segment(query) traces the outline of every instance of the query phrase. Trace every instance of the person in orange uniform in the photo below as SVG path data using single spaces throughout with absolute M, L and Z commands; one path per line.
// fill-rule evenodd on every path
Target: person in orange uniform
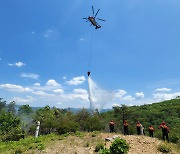
M 141 123 L 138 121 L 136 125 L 137 131 L 137 135 L 141 135 Z
M 114 132 L 114 126 L 115 124 L 113 120 L 111 120 L 109 124 L 110 133 Z
M 124 135 L 129 135 L 128 127 L 129 125 L 127 121 L 128 120 L 124 120 L 123 124 L 124 128 Z
M 166 139 L 169 143 L 169 136 L 168 138 L 169 129 L 165 122 L 163 121 L 159 127 L 158 128 L 158 129 L 162 129 L 162 137 L 164 141 L 165 139 L 166 137 Z
M 154 128 L 151 124 L 148 128 L 149 132 L 149 136 L 152 137 L 153 137 L 154 129 Z

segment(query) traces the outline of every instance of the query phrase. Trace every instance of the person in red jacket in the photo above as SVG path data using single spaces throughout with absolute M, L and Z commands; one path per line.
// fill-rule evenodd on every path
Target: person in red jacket
M 158 129 L 162 129 L 162 137 L 164 141 L 165 139 L 166 137 L 166 139 L 169 143 L 169 136 L 168 138 L 169 129 L 165 122 L 163 121 L 159 127 L 158 128 Z
M 151 124 L 148 128 L 149 132 L 149 136 L 152 137 L 153 137 L 154 129 L 154 128 Z
M 124 135 L 129 135 L 128 127 L 129 125 L 127 121 L 128 120 L 124 120 L 123 124 L 124 128 Z
M 114 126 L 115 124 L 113 120 L 111 120 L 109 124 L 110 133 L 114 132 Z

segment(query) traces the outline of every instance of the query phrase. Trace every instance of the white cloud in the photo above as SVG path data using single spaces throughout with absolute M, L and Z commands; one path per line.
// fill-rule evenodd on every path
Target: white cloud
M 176 98 L 178 96 L 180 96 L 180 92 L 176 92 L 176 93 L 169 94 L 165 93 L 159 93 L 153 94 L 153 97 L 156 103 L 157 102 L 166 100 L 170 100 Z
M 13 64 L 11 63 L 7 64 L 10 66 L 14 66 L 21 67 L 27 65 L 25 63 L 21 62 L 17 62 Z
M 1 83 L 0 88 L 10 91 L 19 92 L 32 92 L 33 90 L 29 88 L 25 88 L 19 85 L 12 84 L 6 83 L 8 84 L 2 84 Z
M 33 91 L 32 93 L 38 96 L 44 97 L 55 96 L 54 94 L 50 94 L 42 91 Z
M 87 94 L 87 90 L 79 88 L 80 89 L 74 89 L 73 92 L 79 94 Z
M 39 75 L 38 74 L 30 73 L 23 73 L 22 72 L 21 77 L 34 79 L 38 79 L 39 77 Z
M 114 92 L 114 96 L 118 98 L 122 98 L 125 94 L 126 95 L 127 92 L 125 90 L 119 89 Z
M 80 38 L 80 41 L 84 41 L 84 38 Z
M 85 81 L 85 77 L 83 76 L 79 76 L 81 77 L 74 77 L 72 80 L 65 82 L 69 85 L 77 85 L 81 84 Z
M 40 87 L 41 86 L 40 83 L 34 83 L 34 86 Z
M 50 29 L 48 30 L 47 30 L 43 36 L 46 38 L 50 36 L 53 32 L 54 31 Z
M 25 65 L 26 64 L 22 62 L 18 62 L 14 64 L 18 67 L 21 67 Z
M 136 98 L 131 97 L 133 96 L 127 95 L 129 96 L 125 96 L 123 99 L 123 100 L 128 101 L 132 101 Z
M 64 90 L 62 89 L 56 89 L 52 91 L 55 93 L 63 94 L 64 92 Z
M 64 76 L 63 79 L 65 80 L 67 77 Z
M 159 92 L 168 92 L 172 90 L 169 88 L 159 88 L 154 91 Z
M 61 85 L 54 80 L 55 79 L 51 79 L 47 81 L 46 85 L 48 86 L 57 87 Z
M 81 94 L 76 93 L 72 94 L 69 94 L 62 96 L 66 99 L 75 101 L 78 100 L 82 101 L 87 102 L 89 101 L 88 96 L 88 94 Z
M 139 92 L 135 93 L 135 95 L 137 99 L 140 99 L 144 98 L 144 93 L 142 92 Z
M 114 103 L 113 102 L 112 107 L 118 107 L 116 106 L 120 107 L 122 105 Z
M 17 97 L 13 97 L 15 98 L 11 99 L 17 103 L 30 103 L 36 100 L 37 99 L 35 99 L 31 96 L 26 96 L 25 100 L 24 98 Z

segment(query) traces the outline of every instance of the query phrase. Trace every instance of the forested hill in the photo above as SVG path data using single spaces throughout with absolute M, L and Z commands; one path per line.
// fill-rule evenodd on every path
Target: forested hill
M 104 118 L 107 121 L 113 119 L 116 123 L 116 129 L 122 131 L 122 123 L 123 117 L 128 120 L 131 135 L 132 134 L 136 134 L 136 130 L 135 126 L 137 121 L 140 121 L 142 125 L 144 125 L 146 132 L 148 132 L 147 129 L 149 125 L 153 125 L 155 128 L 155 136 L 159 138 L 161 137 L 161 131 L 157 129 L 163 120 L 164 121 L 166 122 L 170 129 L 170 133 L 169 133 L 171 141 L 176 142 L 180 139 L 180 99 L 173 99 L 171 100 L 165 101 L 157 103 L 150 104 L 139 106 L 135 106 L 127 107 L 129 106 L 115 107 L 113 108 L 114 110 L 102 114 Z

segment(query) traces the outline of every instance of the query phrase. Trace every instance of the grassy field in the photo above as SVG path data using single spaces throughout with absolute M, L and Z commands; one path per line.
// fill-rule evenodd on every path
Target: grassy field
M 18 141 L 2 142 L 0 142 L 0 153 L 6 154 L 13 153 L 21 153 L 25 152 L 30 151 L 33 153 L 34 150 L 41 150 L 45 149 L 47 145 L 49 145 L 53 143 L 53 141 L 58 140 L 63 140 L 67 135 L 67 134 L 59 136 L 60 135 L 53 134 L 48 135 L 40 136 L 37 138 L 31 136 L 24 139 L 22 139 Z
M 7 142 L 0 142 L 0 153 L 5 154 L 9 154 L 13 153 L 17 154 L 24 153 L 30 154 L 37 153 L 35 154 L 42 153 L 51 153 L 70 154 L 72 153 L 77 154 L 96 153 L 94 151 L 97 145 L 101 143 L 102 144 L 107 148 L 109 148 L 112 142 L 105 142 L 104 138 L 110 137 L 114 137 L 112 136 L 117 135 L 121 138 L 125 139 L 130 146 L 130 150 L 129 153 L 131 154 L 135 154 L 143 152 L 145 153 L 151 151 L 151 153 L 156 152 L 154 153 L 158 153 L 158 148 L 161 144 L 165 144 L 166 147 L 163 146 L 160 148 L 165 148 L 167 147 L 171 149 L 172 152 L 176 154 L 180 153 L 179 149 L 178 149 L 177 145 L 170 143 L 165 143 L 162 141 L 154 138 L 150 138 L 145 136 L 138 136 L 134 135 L 124 136 L 121 134 L 112 134 L 108 133 L 96 132 L 86 133 L 78 132 L 76 133 L 67 134 L 61 135 L 52 134 L 48 135 L 40 136 L 37 138 L 32 137 L 28 137 L 19 141 Z

